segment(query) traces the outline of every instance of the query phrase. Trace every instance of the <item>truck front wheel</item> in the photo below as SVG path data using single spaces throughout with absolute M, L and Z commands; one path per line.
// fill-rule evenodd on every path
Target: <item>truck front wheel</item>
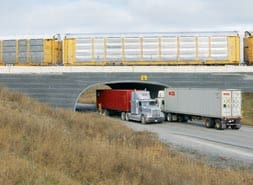
M 141 118 L 141 122 L 142 124 L 146 124 L 146 119 L 144 115 L 142 115 Z

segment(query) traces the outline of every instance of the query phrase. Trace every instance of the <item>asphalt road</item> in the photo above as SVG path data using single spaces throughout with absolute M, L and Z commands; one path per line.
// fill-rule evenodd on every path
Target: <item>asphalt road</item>
M 160 140 L 165 143 L 169 143 L 171 146 L 189 154 L 196 154 L 197 156 L 202 155 L 208 158 L 208 159 L 211 164 L 217 163 L 219 165 L 233 165 L 237 166 L 237 164 L 253 168 L 253 127 L 242 126 L 241 130 L 234 130 L 230 129 L 222 130 L 209 129 L 205 128 L 201 122 L 197 123 L 171 123 L 165 122 L 162 124 L 149 124 L 145 125 L 139 124 L 135 122 L 124 122 L 125 125 L 137 131 L 148 131 L 157 134 Z

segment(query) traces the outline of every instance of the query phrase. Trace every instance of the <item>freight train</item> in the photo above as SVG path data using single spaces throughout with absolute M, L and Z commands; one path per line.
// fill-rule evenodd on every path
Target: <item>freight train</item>
M 110 65 L 237 65 L 242 64 L 253 65 L 253 37 L 251 32 L 246 31 L 243 44 L 244 52 L 244 61 L 241 62 L 240 52 L 241 40 L 238 32 L 228 32 L 174 33 L 136 33 L 114 34 L 65 34 L 62 40 L 58 37 L 54 37 L 35 39 L 27 39 L 5 40 L 0 40 L 0 65 L 11 65 L 20 66 L 39 65 L 43 66 L 54 65 L 78 66 L 87 65 L 97 65 L 101 66 Z

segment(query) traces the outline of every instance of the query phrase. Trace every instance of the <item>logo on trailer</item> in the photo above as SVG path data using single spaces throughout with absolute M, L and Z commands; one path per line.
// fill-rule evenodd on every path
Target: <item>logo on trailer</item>
M 175 91 L 169 91 L 168 95 L 171 96 L 175 96 L 176 95 Z

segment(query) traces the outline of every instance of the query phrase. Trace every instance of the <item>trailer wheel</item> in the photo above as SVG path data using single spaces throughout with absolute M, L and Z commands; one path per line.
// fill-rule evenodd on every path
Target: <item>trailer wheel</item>
M 231 125 L 231 129 L 239 130 L 241 126 L 240 124 L 238 125 Z
M 146 124 L 146 119 L 144 115 L 142 115 L 141 118 L 141 122 L 142 124 Z
M 218 130 L 222 130 L 223 128 L 222 129 L 222 124 L 220 119 L 216 119 L 215 122 L 215 128 Z
M 214 120 L 210 118 L 205 118 L 204 123 L 205 123 L 205 127 L 208 128 L 213 128 L 214 126 Z
M 125 121 L 124 120 L 126 119 L 126 115 L 125 112 L 121 112 L 121 120 Z
M 167 121 L 170 122 L 172 121 L 172 114 L 170 113 L 168 113 L 166 117 Z

